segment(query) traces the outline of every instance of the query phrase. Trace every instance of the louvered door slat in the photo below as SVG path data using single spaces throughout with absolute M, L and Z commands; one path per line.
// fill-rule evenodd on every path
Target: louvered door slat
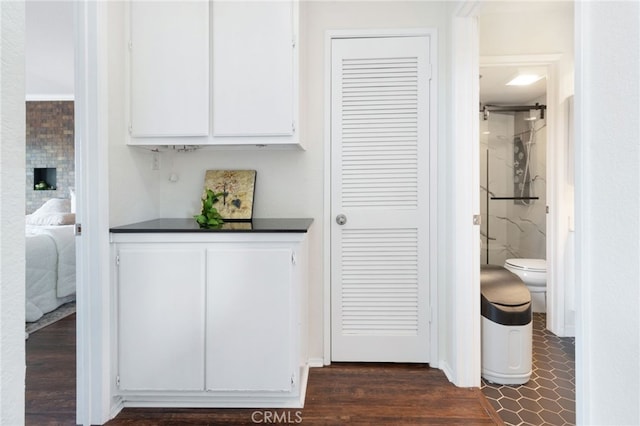
M 417 87 L 418 75 L 417 60 L 410 58 L 385 58 L 377 59 L 342 59 L 342 91 L 345 96 L 352 94 L 355 88 L 359 97 L 345 98 L 342 103 L 342 170 L 348 173 L 342 177 L 345 184 L 342 194 L 344 207 L 371 206 L 382 207 L 386 204 L 411 207 L 416 205 L 417 191 L 416 179 L 399 181 L 390 180 L 396 172 L 411 176 L 417 169 L 417 156 L 407 155 L 406 149 L 412 150 L 417 142 Z M 364 139 L 373 135 L 380 138 L 377 155 L 371 155 L 371 147 L 360 142 Z M 404 143 L 398 151 L 394 150 L 393 142 L 384 139 L 385 135 L 394 136 L 405 135 Z M 363 177 L 382 170 L 386 172 L 374 181 Z M 356 186 L 350 187 L 350 182 L 357 182 Z

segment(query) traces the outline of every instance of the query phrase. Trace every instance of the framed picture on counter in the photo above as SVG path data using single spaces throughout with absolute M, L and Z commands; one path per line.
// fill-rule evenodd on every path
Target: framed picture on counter
M 224 220 L 249 221 L 252 219 L 253 205 L 255 190 L 256 174 L 256 170 L 207 170 L 205 175 L 204 186 L 204 194 L 208 188 L 216 193 L 221 193 L 220 200 L 214 205 Z

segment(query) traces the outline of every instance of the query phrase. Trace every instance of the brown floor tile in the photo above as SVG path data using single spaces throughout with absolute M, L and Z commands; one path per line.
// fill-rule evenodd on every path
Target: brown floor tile
M 524 385 L 512 386 L 493 384 L 483 380 L 482 391 L 491 404 L 496 410 L 506 425 L 519 425 L 523 424 L 532 426 L 549 424 L 558 425 L 575 425 L 575 338 L 561 338 L 554 335 L 545 328 L 546 318 L 545 314 L 534 313 L 533 330 L 533 358 L 532 375 L 530 381 Z

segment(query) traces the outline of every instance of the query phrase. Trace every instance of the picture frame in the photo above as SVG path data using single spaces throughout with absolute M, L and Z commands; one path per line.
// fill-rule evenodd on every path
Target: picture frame
M 257 172 L 254 170 L 207 170 L 205 174 L 204 185 L 204 194 L 208 188 L 216 193 L 222 194 L 215 206 L 222 217 L 224 221 L 251 221 L 253 217 L 253 210 L 256 178 Z

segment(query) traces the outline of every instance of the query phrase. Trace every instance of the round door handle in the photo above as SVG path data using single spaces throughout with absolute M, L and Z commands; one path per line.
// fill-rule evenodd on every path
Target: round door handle
M 336 216 L 336 223 L 339 225 L 343 225 L 347 223 L 347 218 L 344 214 L 340 214 Z

